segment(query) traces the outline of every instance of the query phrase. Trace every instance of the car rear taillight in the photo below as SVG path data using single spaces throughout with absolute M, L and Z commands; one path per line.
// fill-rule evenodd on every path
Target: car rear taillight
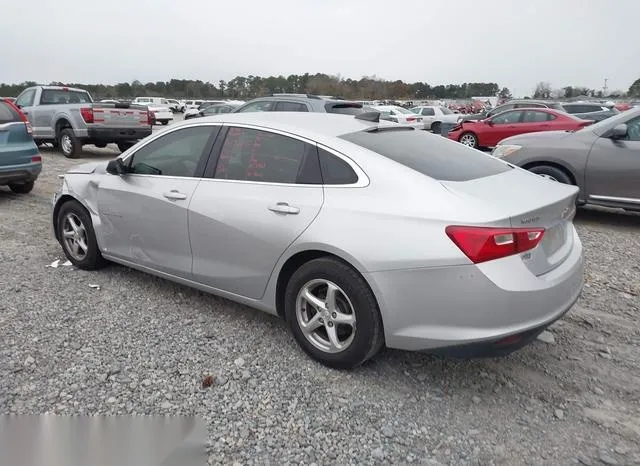
M 411 122 L 416 121 L 416 117 L 407 117 L 406 120 L 407 122 Z
M 39 154 L 38 156 L 35 156 L 31 157 L 31 162 L 34 163 L 42 163 L 42 158 Z
M 87 124 L 91 124 L 94 123 L 94 117 L 93 108 L 89 107 L 85 107 L 80 109 L 80 112 L 83 119 Z
M 473 263 L 479 263 L 497 259 L 528 251 L 536 247 L 544 236 L 545 228 L 505 228 L 462 226 L 448 226 L 445 231 L 448 236 Z

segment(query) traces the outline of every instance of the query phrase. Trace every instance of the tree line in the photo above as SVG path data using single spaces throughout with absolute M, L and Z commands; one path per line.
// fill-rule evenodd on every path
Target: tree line
M 225 98 L 245 100 L 275 93 L 307 93 L 321 95 L 329 95 L 347 99 L 364 100 L 397 99 L 411 100 L 434 99 L 466 99 L 476 96 L 494 96 L 499 95 L 504 98 L 512 97 L 508 88 L 501 88 L 495 83 L 473 83 L 432 85 L 422 82 L 406 83 L 400 80 L 393 81 L 381 79 L 375 76 L 362 78 L 358 80 L 319 73 L 315 74 L 306 73 L 302 75 L 276 76 L 240 76 L 228 81 L 222 80 L 214 83 L 197 80 L 174 79 L 163 81 L 143 83 L 137 80 L 113 85 L 51 82 L 50 85 L 64 85 L 88 90 L 95 99 L 122 98 L 133 98 L 139 96 L 163 96 L 171 98 Z M 24 88 L 37 84 L 33 82 L 24 82 L 19 84 L 0 84 L 0 96 L 17 96 Z
M 601 98 L 640 97 L 640 79 L 637 79 L 630 87 L 626 93 L 620 90 L 612 90 L 605 95 L 602 89 L 594 89 L 582 86 L 568 86 L 554 90 L 549 82 L 539 82 L 534 89 L 532 96 L 535 99 L 569 99 L 578 97 Z

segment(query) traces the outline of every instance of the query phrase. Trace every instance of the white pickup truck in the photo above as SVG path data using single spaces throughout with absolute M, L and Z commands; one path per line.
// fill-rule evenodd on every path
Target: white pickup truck
M 124 151 L 139 140 L 149 136 L 152 131 L 151 123 L 153 116 L 146 107 L 116 102 L 94 103 L 88 92 L 81 89 L 58 86 L 35 86 L 25 89 L 17 98 L 15 104 L 25 113 L 33 128 L 33 137 L 37 144 L 48 142 L 59 147 L 65 157 L 74 158 L 80 155 L 84 144 L 93 144 L 98 147 L 104 147 L 110 143 L 116 143 L 121 151 Z

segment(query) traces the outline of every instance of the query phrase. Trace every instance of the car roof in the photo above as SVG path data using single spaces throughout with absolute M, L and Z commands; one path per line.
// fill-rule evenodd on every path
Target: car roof
M 48 85 L 44 86 L 38 86 L 40 87 L 44 90 L 63 90 L 72 91 L 83 92 L 87 92 L 86 90 L 78 88 L 63 86 L 53 86 Z
M 378 123 L 364 120 L 348 115 L 312 112 L 248 112 L 244 113 L 229 113 L 196 119 L 198 124 L 213 122 L 233 124 L 243 124 L 261 126 L 267 129 L 279 130 L 314 140 L 333 138 L 338 136 L 363 130 L 378 126 Z M 175 127 L 181 125 L 196 123 L 191 120 L 171 125 Z

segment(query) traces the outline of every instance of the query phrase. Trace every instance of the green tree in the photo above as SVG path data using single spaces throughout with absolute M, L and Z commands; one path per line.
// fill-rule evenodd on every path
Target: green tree
M 640 78 L 639 78 L 631 85 L 628 91 L 629 98 L 630 97 L 640 97 Z
M 499 97 L 503 99 L 510 99 L 512 98 L 512 94 L 510 90 L 506 87 L 504 87 L 500 90 L 499 95 Z

